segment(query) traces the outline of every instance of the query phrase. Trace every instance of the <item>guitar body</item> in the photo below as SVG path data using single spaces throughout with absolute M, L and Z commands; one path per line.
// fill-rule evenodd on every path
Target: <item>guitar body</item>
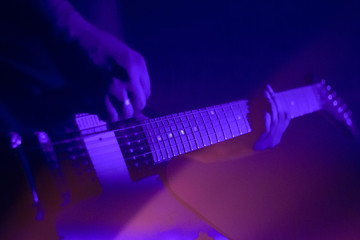
M 65 239 L 143 239 L 196 239 L 201 231 L 216 239 L 220 239 L 221 235 L 210 227 L 193 213 L 174 198 L 164 186 L 158 176 L 152 176 L 136 181 L 132 181 L 116 138 L 112 131 L 84 137 L 84 142 L 102 188 L 102 194 L 79 202 L 66 207 L 59 214 L 56 221 L 56 227 L 59 236 Z
M 135 185 L 133 191 L 121 191 L 117 194 L 105 194 L 82 201 L 66 208 L 58 214 L 56 226 L 58 235 L 67 239 L 174 239 L 196 239 L 199 235 L 201 231 L 217 239 L 222 239 L 220 234 L 214 230 L 188 209 L 180 203 L 165 189 L 160 181 L 155 179 L 147 180 Z

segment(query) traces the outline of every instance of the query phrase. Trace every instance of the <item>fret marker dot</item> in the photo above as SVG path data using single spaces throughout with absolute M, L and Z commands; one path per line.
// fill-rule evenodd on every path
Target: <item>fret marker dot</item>
M 294 103 L 296 102 L 292 101 L 290 102 L 291 106 L 294 106 L 296 104 Z
M 193 127 L 193 131 L 197 131 L 198 130 L 197 127 Z
M 157 136 L 157 140 L 160 141 L 162 140 L 161 136 Z
M 180 130 L 180 132 L 183 136 L 185 134 L 184 130 Z
M 210 112 L 211 115 L 214 115 L 215 113 L 212 109 Z
M 168 134 L 169 138 L 172 138 L 174 136 L 172 135 L 174 134 L 170 133 Z
M 241 118 L 241 116 L 236 117 L 240 120 Z

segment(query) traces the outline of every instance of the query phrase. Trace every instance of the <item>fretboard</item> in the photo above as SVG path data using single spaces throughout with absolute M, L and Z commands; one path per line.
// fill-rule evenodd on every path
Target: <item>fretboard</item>
M 143 128 L 151 150 L 155 163 L 167 161 L 173 157 L 224 141 L 251 132 L 250 124 L 247 119 L 248 109 L 247 100 L 241 100 L 228 103 L 166 116 L 146 120 L 142 122 Z M 319 95 L 319 83 L 278 93 L 275 93 L 279 107 L 283 107 L 290 115 L 292 119 L 298 117 L 320 110 L 322 106 Z
M 283 104 L 279 107 L 284 107 L 290 115 L 291 119 L 293 119 L 313 112 L 318 111 L 322 109 L 322 104 L 319 92 L 321 87 L 320 83 L 315 84 L 285 91 L 274 94 L 278 100 L 278 104 Z
M 119 159 L 110 157 L 105 162 L 103 155 L 103 151 L 109 152 L 109 156 L 121 150 L 120 154 L 127 166 L 132 179 L 135 180 L 149 175 L 156 174 L 156 165 L 169 160 L 173 157 L 252 132 L 247 118 L 248 108 L 246 99 L 225 104 L 149 119 L 139 122 L 131 119 L 110 124 L 102 121 L 95 115 L 82 114 L 76 117 L 76 121 L 87 146 L 87 151 L 93 154 L 92 159 L 93 163 L 99 163 L 96 167 L 97 171 L 114 178 L 119 175 L 114 169 Z M 323 105 L 320 95 L 321 84 L 307 86 L 274 94 L 277 106 L 289 113 L 292 119 L 310 113 L 321 110 Z M 72 145 L 71 149 L 78 149 Z
M 251 129 L 246 117 L 248 112 L 247 101 L 243 100 L 220 105 L 174 114 L 152 119 L 146 120 L 142 122 L 144 131 L 149 143 L 150 148 L 155 162 L 157 163 L 169 160 L 173 157 L 224 141 L 250 132 Z

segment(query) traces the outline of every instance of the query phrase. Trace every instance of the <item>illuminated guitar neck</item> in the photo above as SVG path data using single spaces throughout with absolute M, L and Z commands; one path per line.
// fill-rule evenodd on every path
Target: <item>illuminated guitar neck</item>
M 276 93 L 274 94 L 278 100 L 279 104 L 283 104 L 283 106 L 289 113 L 292 119 L 317 111 L 322 110 L 323 104 L 321 100 L 320 93 L 322 87 L 320 83 L 315 84 L 311 85 Z
M 96 115 L 90 115 L 78 116 L 76 120 L 87 145 L 88 151 L 91 149 L 89 144 L 114 146 L 114 142 L 106 142 L 106 136 L 112 133 L 116 139 L 117 145 L 120 149 L 123 157 L 130 172 L 136 172 L 138 176 L 131 176 L 135 179 L 148 175 L 152 170 L 155 165 L 165 162 L 176 156 L 218 143 L 251 132 L 250 124 L 247 119 L 248 108 L 246 99 L 225 104 L 159 117 L 138 122 L 131 120 L 121 121 L 112 126 L 98 119 Z M 285 108 L 290 114 L 292 119 L 322 109 L 322 104 L 318 92 L 318 84 L 308 86 L 277 93 L 275 93 L 279 107 Z M 111 162 L 108 167 L 113 166 Z M 104 162 L 103 157 L 100 162 Z
M 251 132 L 249 123 L 246 117 L 248 112 L 247 101 L 243 100 L 215 106 L 165 116 L 153 119 L 146 120 L 142 122 L 145 134 L 149 142 L 150 148 L 153 153 L 154 162 L 160 162 L 168 160 L 173 157 L 205 147 L 220 142 Z

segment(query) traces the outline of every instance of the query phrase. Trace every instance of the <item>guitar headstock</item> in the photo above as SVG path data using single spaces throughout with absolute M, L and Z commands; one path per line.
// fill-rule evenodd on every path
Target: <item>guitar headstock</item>
M 323 109 L 324 110 L 330 114 L 348 130 L 350 131 L 353 137 L 358 138 L 359 135 L 356 127 L 352 118 L 352 112 L 344 102 L 336 93 L 332 88 L 331 86 L 327 84 L 325 80 L 323 79 L 319 85 L 319 94 Z

